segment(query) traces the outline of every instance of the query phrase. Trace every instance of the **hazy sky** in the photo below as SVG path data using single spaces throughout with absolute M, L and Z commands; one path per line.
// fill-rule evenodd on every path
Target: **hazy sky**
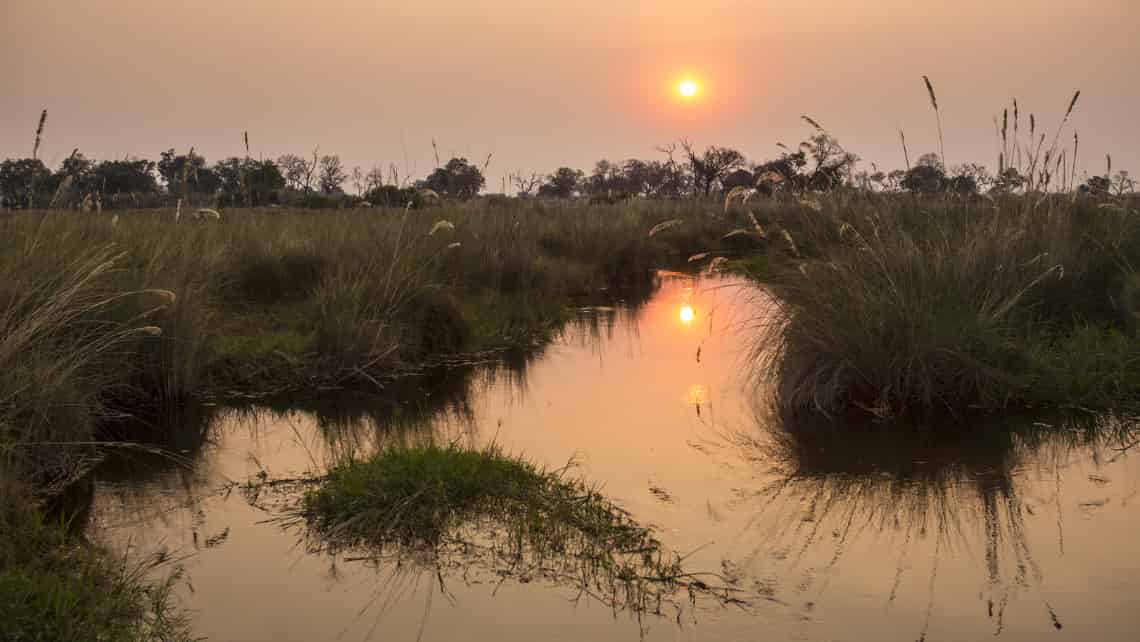
M 480 162 L 491 153 L 488 188 L 498 192 L 500 176 L 511 171 L 549 171 L 562 164 L 589 169 L 598 158 L 656 157 L 655 146 L 685 136 L 696 144 L 734 145 L 756 161 L 778 156 L 778 140 L 792 145 L 810 132 L 798 116 L 810 114 L 862 158 L 893 168 L 904 165 L 897 130 L 905 129 L 912 156 L 937 149 L 936 127 L 920 77 L 929 74 L 939 95 L 949 164 L 970 160 L 996 166 L 998 144 L 992 119 L 1014 97 L 1052 133 L 1075 89 L 1084 92 L 1071 123 L 1081 134 L 1081 154 L 1090 170 L 1104 172 L 1104 154 L 1112 153 L 1115 166 L 1140 170 L 1140 0 L 1093 0 L 1061 3 L 1042 0 L 955 0 L 951 2 L 803 0 L 585 0 L 550 2 L 509 0 L 405 2 L 378 0 L 199 0 L 187 3 L 128 0 L 0 0 L 0 60 L 7 62 L 0 92 L 0 157 L 30 155 L 39 110 L 50 110 L 42 157 L 55 167 L 75 146 L 91 157 L 157 156 L 163 149 L 195 147 L 211 160 L 242 153 L 241 132 L 248 129 L 254 156 L 312 151 L 339 153 L 349 167 L 394 163 L 420 177 L 433 167 L 431 139 L 437 139 L 441 155 L 464 155 Z M 689 104 L 676 99 L 675 84 L 686 74 L 703 83 L 703 95 Z

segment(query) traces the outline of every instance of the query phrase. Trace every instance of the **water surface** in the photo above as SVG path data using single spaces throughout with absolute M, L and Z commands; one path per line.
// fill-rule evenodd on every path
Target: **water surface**
M 996 636 L 1008 640 L 1136 640 L 1139 631 L 1140 543 L 1135 500 L 1140 479 L 1130 424 L 1111 417 L 1042 417 L 963 422 L 956 426 L 896 428 L 791 424 L 768 412 L 764 387 L 749 382 L 746 357 L 770 303 L 762 292 L 733 280 L 664 275 L 658 293 L 637 308 L 583 311 L 582 320 L 537 354 L 515 356 L 496 367 L 466 367 L 407 381 L 383 396 L 247 408 L 202 407 L 187 419 L 175 444 L 183 459 L 132 456 L 112 461 L 97 473 L 91 519 L 95 531 L 120 547 L 186 555 L 179 597 L 194 613 L 195 632 L 214 640 L 751 640 L 962 640 Z M 619 612 L 543 576 L 519 578 L 447 559 L 437 574 L 410 560 L 397 565 L 311 551 L 302 528 L 282 528 L 274 512 L 293 499 L 286 491 L 252 499 L 233 484 L 253 479 L 281 479 L 321 473 L 333 458 L 394 443 L 430 441 L 477 447 L 491 442 L 553 469 L 574 462 L 573 473 L 597 484 L 641 523 L 653 525 L 665 546 L 686 555 L 686 568 L 716 572 L 739 588 L 746 607 L 680 599 L 658 615 Z

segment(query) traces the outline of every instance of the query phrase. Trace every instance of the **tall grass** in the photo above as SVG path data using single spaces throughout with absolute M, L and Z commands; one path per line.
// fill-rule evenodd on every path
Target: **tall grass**
M 382 209 L 328 213 L 230 209 L 218 224 L 175 224 L 170 211 L 136 211 L 122 214 L 115 226 L 103 217 L 78 214 L 19 214 L 0 220 L 0 232 L 12 241 L 0 249 L 0 262 L 32 261 L 20 270 L 32 275 L 94 246 L 113 246 L 122 259 L 110 283 L 122 291 L 164 289 L 178 294 L 176 302 L 153 315 L 150 322 L 163 331 L 130 365 L 129 402 L 151 399 L 170 404 L 205 393 L 273 391 L 288 386 L 372 381 L 378 374 L 443 353 L 526 343 L 564 318 L 566 306 L 576 302 L 619 298 L 649 286 L 654 268 L 682 264 L 689 255 L 716 246 L 721 235 L 742 223 L 689 203 L 634 203 L 601 208 L 520 203 L 505 206 L 456 204 L 422 210 Z M 142 312 L 140 306 L 123 302 L 114 307 L 121 320 Z M 648 230 L 671 218 L 683 223 L 649 238 Z
M 1133 212 L 1065 198 L 1010 197 L 994 201 L 923 201 L 914 199 L 869 197 L 856 199 L 833 198 L 818 212 L 805 211 L 794 224 L 797 243 L 813 250 L 803 262 L 786 262 L 766 277 L 778 300 L 777 311 L 756 349 L 759 369 L 775 376 L 780 406 L 833 414 L 855 409 L 883 416 L 932 411 L 962 411 L 1032 405 L 1109 405 L 1140 392 L 1140 345 L 1131 338 L 1136 320 L 1134 266 L 1140 258 L 1140 226 Z
M 184 639 L 184 622 L 168 603 L 172 576 L 166 583 L 150 584 L 145 576 L 155 566 L 116 559 L 74 536 L 68 516 L 49 518 L 33 495 L 63 488 L 84 473 L 98 453 L 94 448 L 95 427 L 105 409 L 102 398 L 122 383 L 117 367 L 123 356 L 155 340 L 162 330 L 149 324 L 149 318 L 173 302 L 174 296 L 168 291 L 120 291 L 112 285 L 122 255 L 109 246 L 96 245 L 67 259 L 44 260 L 35 242 L 16 247 L 0 264 L 0 619 L 5 639 Z M 136 310 L 129 318 L 117 319 L 124 304 Z

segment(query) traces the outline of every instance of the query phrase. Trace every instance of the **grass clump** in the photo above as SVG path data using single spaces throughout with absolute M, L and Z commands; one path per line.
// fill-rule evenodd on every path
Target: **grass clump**
M 143 640 L 189 640 L 186 619 L 171 604 L 171 588 L 180 575 L 173 573 L 164 582 L 152 583 L 146 579 L 147 573 L 167 561 L 158 557 L 136 564 L 115 557 L 75 536 L 64 518 L 51 519 L 29 501 L 27 492 L 15 491 L 15 482 L 0 480 L 0 564 L 0 620 L 3 630 L 0 637 L 5 640 L 104 640 L 112 642 Z
M 1140 224 L 1133 215 L 1065 198 L 1012 197 L 996 201 L 928 201 L 903 197 L 846 199 L 837 197 L 797 221 L 794 237 L 803 255 L 765 265 L 765 281 L 776 296 L 775 314 L 755 352 L 761 369 L 775 376 L 779 404 L 786 409 L 838 413 L 857 409 L 881 417 L 936 411 L 990 410 L 1013 407 L 1082 405 L 1106 407 L 1140 398 L 1140 343 L 1133 338 L 1137 309 L 1132 304 L 1133 265 L 1140 265 Z
M 520 458 L 506 456 L 494 447 L 476 450 L 433 446 L 389 448 L 366 460 L 355 460 L 332 469 L 319 486 L 305 494 L 294 517 L 307 523 L 321 546 L 361 548 L 373 551 L 379 558 L 401 562 L 428 559 L 436 574 L 450 568 L 485 568 L 501 578 L 538 579 L 569 586 L 614 608 L 639 613 L 660 613 L 661 606 L 679 591 L 711 595 L 721 601 L 738 603 L 731 587 L 714 588 L 682 568 L 682 558 L 666 550 L 650 530 L 585 483 L 567 476 L 566 469 L 547 472 Z
M 626 513 L 580 482 L 566 477 L 563 471 L 544 471 L 522 459 L 506 456 L 496 449 L 466 450 L 456 447 L 425 446 L 391 448 L 368 460 L 354 461 L 332 469 L 323 485 L 304 496 L 304 516 L 319 530 L 349 544 L 395 542 L 403 544 L 437 544 L 461 524 L 488 516 L 504 521 L 517 530 L 512 537 L 561 549 L 573 532 L 592 543 L 611 542 L 616 550 L 659 546 L 646 529 L 635 525 Z

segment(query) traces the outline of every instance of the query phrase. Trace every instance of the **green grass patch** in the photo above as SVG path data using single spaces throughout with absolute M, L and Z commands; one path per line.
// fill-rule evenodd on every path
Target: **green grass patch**
M 117 558 L 69 533 L 68 523 L 63 518 L 49 519 L 27 497 L 10 489 L 0 489 L 0 624 L 0 640 L 104 640 L 109 642 L 155 640 L 190 640 L 185 617 L 172 606 L 170 592 L 178 574 L 171 574 L 166 581 L 155 584 L 146 579 L 146 574 L 164 561 L 156 558 L 138 565 Z
M 467 451 L 456 446 L 393 447 L 365 460 L 351 461 L 332 469 L 316 488 L 306 493 L 293 517 L 306 523 L 319 546 L 327 548 L 363 548 L 385 558 L 401 561 L 430 559 L 437 569 L 483 567 L 501 577 L 516 577 L 523 581 L 542 578 L 556 584 L 568 584 L 616 608 L 639 612 L 659 612 L 662 603 L 681 591 L 711 595 L 721 601 L 734 601 L 734 589 L 722 585 L 715 589 L 682 567 L 682 557 L 668 551 L 645 526 L 582 481 L 569 476 L 567 469 L 546 471 L 520 458 L 507 456 L 494 447 Z M 709 583 L 720 578 L 708 575 Z

